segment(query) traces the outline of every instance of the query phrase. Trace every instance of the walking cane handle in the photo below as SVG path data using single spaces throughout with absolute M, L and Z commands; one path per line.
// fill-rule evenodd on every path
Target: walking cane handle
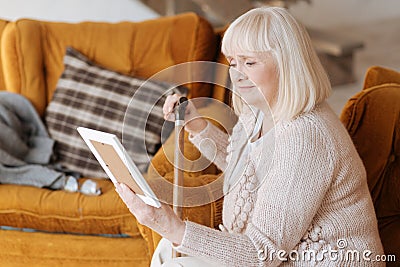
M 188 104 L 188 99 L 185 97 L 181 97 L 177 103 L 175 105 L 175 120 L 184 120 L 185 112 L 186 108 Z

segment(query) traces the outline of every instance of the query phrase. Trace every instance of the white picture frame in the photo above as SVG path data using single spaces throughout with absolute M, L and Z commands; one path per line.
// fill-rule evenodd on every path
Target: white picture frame
M 134 191 L 138 197 L 139 197 L 147 204 L 158 208 L 162 207 L 158 199 L 145 179 L 120 142 L 116 135 L 83 127 L 78 127 L 77 130 L 106 173 L 114 184 L 119 183 L 124 183 Z

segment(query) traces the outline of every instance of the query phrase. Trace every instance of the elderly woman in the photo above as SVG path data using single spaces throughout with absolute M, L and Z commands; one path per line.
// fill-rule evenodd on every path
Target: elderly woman
M 217 153 L 213 161 L 224 173 L 224 186 L 223 225 L 220 231 L 178 218 L 166 204 L 157 209 L 145 204 L 125 185 L 118 185 L 116 189 L 132 213 L 142 223 L 156 231 L 172 244 L 175 249 L 189 256 L 171 262 L 180 262 L 181 266 L 193 266 L 194 262 L 200 266 L 214 265 L 219 266 L 305 266 L 317 264 L 321 266 L 379 266 L 379 262 L 374 262 L 375 256 L 383 253 L 373 206 L 367 185 L 364 166 L 346 130 L 325 101 L 331 90 L 328 78 L 313 48 L 308 35 L 304 29 L 285 9 L 269 7 L 250 10 L 234 21 L 227 30 L 222 41 L 222 51 L 230 63 L 230 74 L 234 89 L 233 104 L 239 119 L 230 137 L 198 115 L 194 105 L 188 105 L 186 130 L 190 133 L 190 140 L 206 157 L 214 154 L 210 146 L 199 146 L 206 137 L 214 141 Z M 168 97 L 164 107 L 165 118 L 172 121 L 171 110 L 180 96 L 175 95 Z

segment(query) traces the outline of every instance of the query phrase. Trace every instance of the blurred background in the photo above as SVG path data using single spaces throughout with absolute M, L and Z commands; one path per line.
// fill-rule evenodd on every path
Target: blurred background
M 301 22 L 307 27 L 321 60 L 331 79 L 334 91 L 329 101 L 338 115 L 347 99 L 362 89 L 363 78 L 368 67 L 378 65 L 400 71 L 400 0 L 394 0 L 257 0 L 112 0 L 56 0 L 0 0 L 0 18 L 11 20 L 22 18 L 28 18 L 51 21 L 79 22 L 84 21 L 103 21 L 108 22 L 131 21 L 139 21 L 191 11 L 198 13 L 210 21 L 216 29 L 223 27 L 236 17 L 251 8 L 265 5 L 286 7 Z

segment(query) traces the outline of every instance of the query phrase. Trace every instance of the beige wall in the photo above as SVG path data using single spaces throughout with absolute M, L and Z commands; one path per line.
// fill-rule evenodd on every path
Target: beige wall
M 373 21 L 379 21 L 395 17 L 400 18 L 400 0 L 311 0 L 311 4 L 301 1 L 300 3 L 293 5 L 290 9 L 291 13 L 293 14 L 306 25 L 318 29 L 322 29 L 333 28 L 348 25 L 361 25 Z
M 108 21 L 112 22 L 124 20 L 138 21 L 158 17 L 156 13 L 145 6 L 138 0 L 0 0 L 0 18 L 13 20 L 17 18 L 25 17 L 55 21 L 67 21 L 74 22 L 86 20 L 99 21 Z M 298 4 L 292 6 L 290 10 L 294 15 L 306 25 L 315 28 L 319 28 L 323 29 L 346 25 L 354 25 L 361 24 L 376 20 L 382 20 L 393 17 L 400 17 L 400 0 L 311 0 L 311 4 L 302 1 Z M 157 0 L 161 2 L 165 0 Z M 229 3 L 230 0 L 225 0 Z
M 51 21 L 61 21 L 76 22 L 88 20 L 93 21 L 101 21 L 114 22 L 126 20 L 131 21 L 140 21 L 157 17 L 156 13 L 145 6 L 139 0 L 0 0 L 0 18 L 4 19 L 13 20 L 20 18 L 29 18 L 46 20 Z

